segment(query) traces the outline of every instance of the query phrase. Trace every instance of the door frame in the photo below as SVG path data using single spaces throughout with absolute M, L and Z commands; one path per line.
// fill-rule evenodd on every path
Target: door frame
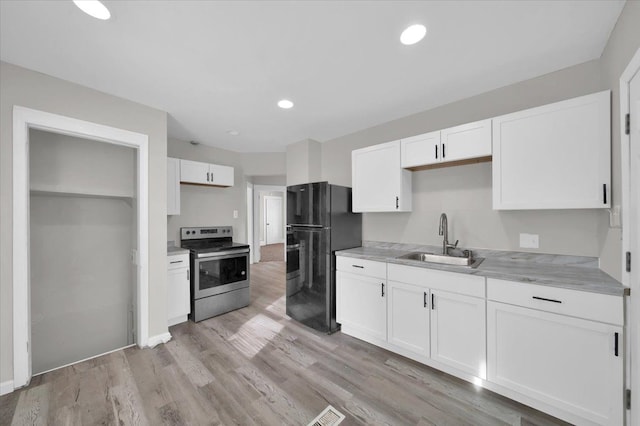
M 622 284 L 631 288 L 631 295 L 627 297 L 626 321 L 627 325 L 627 333 L 625 354 L 627 359 L 626 366 L 627 389 L 633 389 L 631 396 L 631 405 L 634 409 L 628 413 L 629 424 L 640 423 L 640 332 L 634 324 L 640 324 L 640 283 L 632 283 L 630 279 L 630 273 L 626 271 L 626 252 L 631 251 L 631 234 L 629 228 L 626 224 L 634 220 L 639 221 L 640 217 L 630 218 L 631 210 L 631 176 L 630 135 L 625 134 L 626 122 L 626 116 L 630 111 L 630 94 L 629 85 L 634 76 L 640 72 L 640 49 L 638 49 L 621 75 L 620 80 L 620 118 L 621 160 L 621 177 L 622 189 L 621 198 L 623 223 L 622 234 Z M 633 263 L 637 266 L 640 253 L 634 253 L 635 258 Z M 637 212 L 640 206 L 636 206 Z
M 13 106 L 13 242 L 12 250 L 13 258 L 13 389 L 28 385 L 32 377 L 31 354 L 30 273 L 30 246 L 29 234 L 30 230 L 29 205 L 30 192 L 29 171 L 29 129 L 35 129 L 133 148 L 137 150 L 137 231 L 137 253 L 135 261 L 137 268 L 137 318 L 136 343 L 140 348 L 148 345 L 148 279 L 149 195 L 148 170 L 149 172 L 148 135 L 19 106 Z
M 283 185 L 269 185 L 253 184 L 253 211 L 252 215 L 254 224 L 253 229 L 253 234 L 251 238 L 253 242 L 254 251 L 253 262 L 256 263 L 260 262 L 260 220 L 261 220 L 259 212 L 260 202 L 260 191 L 277 192 L 283 192 L 283 214 L 284 218 L 283 223 L 284 232 L 286 237 L 286 210 L 287 206 L 286 195 L 287 187 Z M 284 249 L 285 258 L 286 260 L 286 246 Z
M 284 211 L 283 206 L 284 202 L 283 197 L 271 196 L 264 196 L 264 211 L 263 209 L 264 215 L 263 219 L 265 234 L 265 245 L 270 244 L 276 244 L 268 241 L 267 235 L 267 200 L 270 199 L 278 200 L 281 205 L 281 220 L 283 225 L 282 230 L 284 231 Z M 284 242 L 284 232 L 283 233 L 283 238 L 276 243 L 280 243 Z

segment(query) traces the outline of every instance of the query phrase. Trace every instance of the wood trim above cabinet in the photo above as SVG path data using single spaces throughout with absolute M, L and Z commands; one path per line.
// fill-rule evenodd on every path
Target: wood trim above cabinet
M 450 167 L 462 165 L 474 164 L 488 162 L 492 162 L 492 156 L 485 156 L 487 157 L 482 157 L 448 162 L 438 163 L 419 166 L 409 167 L 405 168 L 412 171 L 418 171 L 434 169 Z

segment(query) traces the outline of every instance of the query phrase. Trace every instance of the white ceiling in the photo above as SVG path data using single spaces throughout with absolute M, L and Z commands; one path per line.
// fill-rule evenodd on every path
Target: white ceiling
M 242 152 L 284 151 L 286 145 L 307 138 L 324 141 L 401 117 L 599 57 L 624 4 L 624 0 L 584 1 L 363 1 L 355 2 L 313 1 L 104 1 L 112 13 L 112 20 L 101 21 L 88 17 L 70 1 L 0 1 L 0 59 L 169 112 L 169 136 Z M 412 23 L 422 23 L 428 27 L 427 38 L 414 46 L 399 44 L 400 31 Z M 275 103 L 285 97 L 296 103 L 292 110 L 281 110 Z M 229 130 L 239 130 L 240 136 L 228 135 Z

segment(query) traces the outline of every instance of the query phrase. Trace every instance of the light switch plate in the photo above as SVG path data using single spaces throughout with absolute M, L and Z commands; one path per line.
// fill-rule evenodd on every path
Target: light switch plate
M 238 217 L 238 210 L 233 210 L 233 218 L 237 219 Z
M 539 248 L 539 235 L 537 234 L 530 234 L 520 233 L 520 247 L 523 248 Z

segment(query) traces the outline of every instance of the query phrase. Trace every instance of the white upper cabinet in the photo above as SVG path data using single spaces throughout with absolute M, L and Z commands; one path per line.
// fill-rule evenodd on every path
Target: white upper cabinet
M 442 162 L 449 162 L 490 156 L 492 155 L 491 132 L 491 120 L 487 119 L 446 129 L 441 131 L 441 138 L 442 152 L 441 154 Z
M 230 187 L 234 185 L 234 169 L 233 167 L 211 164 L 209 165 L 210 179 L 211 180 L 210 184 L 220 186 L 225 186 Z
M 411 211 L 411 171 L 402 169 L 400 160 L 401 144 L 399 140 L 352 151 L 352 172 L 353 212 L 378 212 Z
M 401 145 L 402 168 L 417 168 L 442 163 L 454 162 L 478 158 L 488 157 L 492 156 L 491 131 L 491 120 L 483 120 L 442 130 L 402 139 Z
M 441 131 L 437 131 L 406 138 L 401 140 L 401 166 L 404 168 L 410 168 L 439 163 L 442 157 L 441 142 Z
M 502 116 L 493 119 L 493 208 L 497 210 L 610 208 L 610 144 L 610 91 L 605 91 Z
M 167 215 L 180 215 L 180 160 L 175 158 L 167 158 Z
M 204 185 L 229 187 L 234 185 L 234 169 L 233 167 L 210 164 L 187 160 L 180 160 L 180 181 L 183 183 L 197 184 Z

